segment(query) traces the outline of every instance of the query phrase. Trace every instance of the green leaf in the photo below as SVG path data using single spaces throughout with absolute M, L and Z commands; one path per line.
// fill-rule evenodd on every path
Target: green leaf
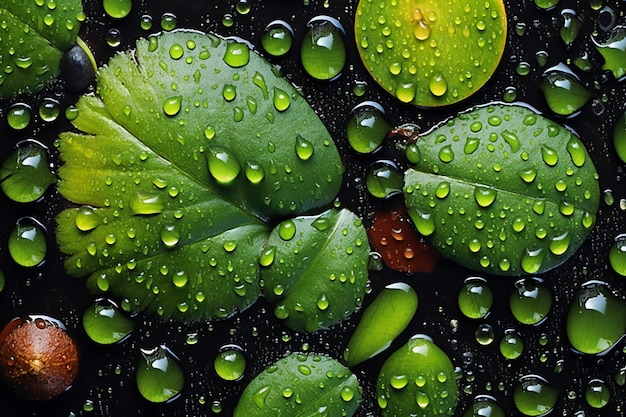
M 308 216 L 285 220 L 272 231 L 260 262 L 266 265 L 262 271 L 263 291 L 266 298 L 271 302 L 276 303 L 275 314 L 292 330 L 311 332 L 329 327 L 347 318 L 360 306 L 364 295 L 368 276 L 369 247 L 366 232 L 360 220 L 348 210 L 336 210 L 332 209 L 318 216 Z M 264 262 L 266 255 L 271 258 Z
M 192 319 L 224 318 L 250 305 L 260 295 L 258 257 L 270 230 L 266 222 L 326 205 L 336 196 L 342 180 L 343 167 L 336 146 L 318 117 L 290 83 L 275 75 L 271 66 L 244 44 L 196 32 L 177 31 L 137 42 L 137 50 L 118 54 L 98 74 L 98 96 L 83 96 L 77 104 L 78 116 L 73 122 L 80 133 L 68 132 L 61 134 L 59 148 L 64 165 L 60 167 L 58 189 L 66 199 L 83 206 L 66 210 L 58 216 L 57 240 L 62 251 L 69 255 L 64 265 L 71 275 L 89 275 L 90 288 L 121 296 L 131 310 L 148 309 L 165 317 Z
M 245 389 L 234 411 L 234 417 L 251 416 L 259 417 L 270 416 L 308 417 L 319 416 L 353 416 L 361 400 L 361 390 L 356 377 L 348 369 L 332 358 L 318 355 L 293 353 L 282 359 L 259 374 Z
M 389 347 L 396 337 L 402 333 L 407 327 L 417 311 L 418 299 L 416 292 L 407 284 L 399 282 L 385 286 L 364 312 L 357 326 L 348 343 L 343 355 L 345 364 L 350 367 L 354 366 L 377 355 Z
M 410 416 L 425 417 L 444 415 L 453 416 L 456 408 L 458 397 L 458 388 L 455 377 L 454 368 L 446 353 L 437 346 L 428 336 L 420 335 L 415 335 L 402 347 L 393 353 L 383 364 L 377 379 L 377 391 L 378 403 L 381 408 L 384 417 Z
M 569 130 L 521 106 L 491 105 L 458 116 L 428 132 L 407 149 L 415 167 L 406 171 L 404 192 L 408 210 L 418 231 L 424 235 L 447 257 L 467 267 L 481 272 L 503 275 L 537 274 L 559 265 L 574 253 L 591 231 L 596 218 L 600 195 L 596 169 L 580 139 Z
M 468 97 L 480 89 L 490 78 L 495 71 L 503 55 L 507 34 L 507 18 L 503 0 L 484 0 L 454 1 L 424 0 L 417 4 L 411 0 L 399 0 L 390 4 L 382 0 L 363 0 L 358 3 L 355 21 L 355 37 L 360 56 L 365 66 L 377 83 L 400 101 L 421 106 L 434 107 L 452 104 Z
M 0 28 L 0 66 L 4 69 L 0 75 L 0 97 L 9 97 L 25 92 L 36 92 L 59 75 L 59 63 L 64 52 L 75 44 L 81 23 L 85 17 L 80 0 L 59 0 L 55 2 L 40 0 L 4 0 L 0 6 L 0 20 L 3 24 Z

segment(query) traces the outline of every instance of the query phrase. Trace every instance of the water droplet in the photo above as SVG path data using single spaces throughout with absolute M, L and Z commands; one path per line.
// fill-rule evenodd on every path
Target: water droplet
M 386 198 L 401 193 L 403 182 L 403 174 L 397 169 L 395 165 L 387 161 L 380 161 L 373 164 L 366 177 L 366 186 L 369 193 L 376 198 Z
M 85 330 L 90 339 L 99 344 L 112 344 L 121 342 L 127 338 L 135 328 L 135 324 L 132 320 L 121 313 L 117 305 L 111 301 L 106 299 L 99 299 L 85 311 L 82 317 L 82 323 Z
M 298 134 L 296 137 L 295 148 L 296 154 L 300 160 L 306 161 L 312 157 L 314 152 L 314 148 L 312 143 L 304 138 Z
M 549 166 L 555 166 L 558 162 L 559 159 L 558 154 L 555 150 L 547 145 L 543 144 L 542 146 L 541 144 L 541 153 L 543 161 Z
M 220 184 L 231 184 L 237 177 L 241 170 L 241 166 L 235 154 L 225 148 L 215 147 L 208 149 L 207 159 L 209 170 L 213 178 Z
M 307 73 L 314 78 L 322 80 L 329 80 L 338 76 L 342 70 L 346 62 L 346 49 L 344 41 L 344 33 L 343 28 L 338 20 L 325 16 L 320 16 L 310 20 L 307 25 L 309 31 L 304 35 L 301 47 L 301 61 L 304 68 Z
M 177 18 L 174 14 L 170 13 L 165 13 L 161 16 L 160 23 L 161 27 L 163 30 L 168 32 L 173 30 L 176 29 L 178 23 Z
M 162 108 L 165 114 L 169 116 L 175 116 L 180 112 L 181 108 L 182 100 L 182 96 L 176 96 L 168 98 L 164 102 Z
M 490 206 L 495 200 L 497 196 L 497 192 L 495 189 L 482 186 L 476 186 L 474 192 L 474 197 L 477 204 L 481 207 L 485 208 Z
M 152 16 L 148 15 L 142 15 L 140 21 L 140 25 L 141 29 L 145 31 L 150 31 L 148 30 L 152 29 L 153 21 Z
M 169 248 L 175 247 L 178 243 L 180 239 L 180 232 L 176 226 L 172 225 L 165 225 L 162 229 L 160 235 L 161 240 L 164 245 Z
M 624 329 L 626 329 L 626 302 L 615 295 L 612 290 L 606 283 L 599 281 L 589 281 L 581 286 L 574 297 L 567 316 L 566 328 L 568 338 L 573 347 L 581 353 L 595 355 L 604 353 L 616 345 L 624 336 Z
M 248 46 L 243 43 L 238 42 L 231 40 L 229 40 L 226 47 L 226 51 L 223 59 L 226 64 L 233 68 L 239 68 L 247 65 L 250 59 L 250 50 Z
M 445 77 L 442 73 L 436 73 L 431 76 L 429 83 L 429 89 L 432 94 L 437 97 L 441 97 L 447 93 L 448 89 L 448 85 L 447 81 Z
M 317 301 L 317 307 L 322 311 L 323 311 L 327 310 L 330 304 L 329 300 L 326 295 L 327 294 L 322 294 L 318 300 Z
M 274 107 L 277 111 L 282 112 L 286 110 L 290 107 L 291 103 L 291 99 L 290 99 L 288 94 L 283 90 L 276 87 L 274 87 L 273 94 L 273 101 Z
M 579 81 L 571 71 L 565 71 L 553 68 L 546 71 L 544 78 L 540 84 L 540 88 L 543 93 L 548 105 L 553 112 L 559 115 L 569 116 L 577 111 L 585 105 L 591 97 L 591 93 L 581 85 Z
M 121 19 L 127 16 L 130 12 L 132 8 L 132 0 L 103 0 L 103 4 L 105 12 L 111 17 L 117 19 Z
M 564 9 L 561 11 L 561 15 L 563 22 L 563 24 L 559 31 L 561 38 L 567 47 L 571 46 L 575 40 L 579 33 L 582 26 L 582 21 L 575 11 L 571 9 Z
M 245 168 L 245 175 L 248 180 L 253 184 L 258 184 L 264 179 L 265 175 L 265 171 L 261 165 L 253 161 L 247 161 Z
M 526 278 L 516 282 L 515 287 L 509 298 L 509 306 L 513 315 L 520 323 L 528 325 L 536 325 L 541 323 L 547 316 L 551 309 L 553 300 L 551 292 L 544 282 L 537 278 Z
M 22 203 L 33 202 L 39 200 L 44 194 L 50 185 L 56 183 L 56 176 L 51 172 L 47 150 L 43 146 L 33 140 L 27 140 L 19 143 L 16 150 L 10 155 L 7 158 L 0 167 L 0 186 L 4 192 L 11 200 Z
M 492 326 L 486 323 L 481 323 L 478 327 L 475 332 L 475 338 L 478 343 L 482 346 L 488 346 L 493 342 L 494 338 L 494 332 Z
M 269 246 L 264 249 L 259 258 L 259 264 L 264 267 L 269 267 L 274 261 L 276 253 L 276 247 L 274 246 Z
M 585 390 L 585 399 L 588 404 L 595 409 L 600 409 L 605 407 L 608 403 L 611 397 L 611 393 L 609 387 L 600 379 L 593 379 L 589 381 L 589 382 Z
M 522 338 L 520 334 L 516 331 L 512 329 L 505 330 L 505 332 L 503 337 L 500 342 L 499 348 L 501 353 L 503 357 L 509 360 L 513 360 L 519 358 L 523 352 L 524 348 L 524 343 Z
M 266 52 L 273 56 L 282 56 L 288 53 L 292 47 L 294 34 L 293 30 L 289 24 L 280 20 L 275 20 L 268 24 L 265 29 L 261 39 L 261 43 Z
M 10 106 L 7 113 L 7 122 L 10 127 L 15 130 L 22 130 L 26 128 L 30 124 L 31 120 L 31 108 L 28 104 L 24 103 L 15 103 Z
M 184 53 L 184 49 L 183 46 L 177 43 L 175 43 L 170 46 L 169 53 L 170 57 L 175 60 L 178 60 L 183 57 Z
M 154 403 L 162 403 L 170 401 L 179 395 L 184 385 L 184 375 L 177 359 L 169 349 L 163 345 L 150 349 L 141 349 L 141 358 L 136 370 L 136 379 L 137 387 L 142 396 L 147 400 Z
M 244 377 L 246 366 L 246 357 L 241 347 L 234 345 L 224 345 L 219 351 L 214 361 L 214 369 L 218 376 L 224 380 L 229 381 L 237 381 Z
M 18 220 L 8 239 L 8 246 L 9 252 L 13 260 L 19 265 L 25 267 L 34 267 L 42 263 L 45 259 L 47 252 L 47 244 L 45 228 L 35 219 L 28 217 L 23 217 Z
M 513 398 L 516 408 L 523 414 L 527 416 L 542 416 L 547 414 L 552 411 L 558 398 L 558 392 L 554 387 L 550 386 L 547 380 L 537 375 L 526 375 L 520 378 L 519 382 L 515 388 L 513 394 Z
M 377 103 L 367 101 L 360 104 L 353 109 L 346 128 L 346 132 L 348 140 L 352 148 L 356 151 L 364 154 L 371 153 L 379 149 L 391 127 L 384 115 L 382 107 Z
M 449 163 L 453 161 L 455 157 L 455 155 L 451 145 L 445 145 L 439 150 L 439 154 L 438 155 L 440 160 L 445 163 Z
M 532 183 L 535 179 L 537 175 L 537 170 L 533 168 L 526 168 L 518 172 L 519 177 L 526 183 Z
M 296 226 L 293 220 L 285 220 L 278 225 L 278 233 L 281 239 L 287 241 L 291 240 L 295 236 L 296 230 Z
M 148 215 L 159 214 L 163 212 L 165 208 L 165 203 L 160 194 L 154 193 L 137 192 L 130 200 L 130 208 L 133 214 L 138 215 Z
M 468 318 L 477 319 L 486 317 L 491 309 L 493 301 L 493 294 L 485 279 L 477 277 L 472 277 L 465 280 L 463 285 L 460 290 L 457 297 L 458 305 L 462 313 Z
M 411 15 L 411 19 L 413 26 L 413 34 L 415 38 L 419 41 L 423 41 L 427 40 L 430 36 L 431 32 L 431 28 L 428 22 L 420 9 L 414 9 Z

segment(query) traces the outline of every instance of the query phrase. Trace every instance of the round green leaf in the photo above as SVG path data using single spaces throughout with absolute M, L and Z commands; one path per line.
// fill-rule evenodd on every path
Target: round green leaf
M 25 92 L 36 92 L 60 74 L 59 65 L 62 54 L 75 43 L 81 24 L 85 17 L 80 0 L 58 0 L 52 8 L 49 2 L 37 0 L 4 0 L 0 6 L 0 21 L 3 23 L 0 28 L 0 66 L 4 69 L 0 75 L 0 97 L 10 97 Z
M 361 390 L 357 378 L 348 369 L 332 358 L 311 354 L 293 353 L 273 364 L 256 377 L 245 389 L 234 411 L 234 417 L 266 417 L 285 416 L 295 417 L 316 416 L 341 416 L 352 417 L 361 402 Z
M 384 417 L 410 416 L 421 417 L 428 417 L 438 415 L 453 415 L 458 401 L 458 388 L 455 377 L 453 365 L 447 355 L 429 337 L 422 335 L 415 335 L 406 344 L 391 355 L 382 366 L 377 381 L 377 391 L 378 403 L 381 408 Z
M 166 318 L 172 316 L 191 320 L 225 318 L 253 303 L 260 295 L 258 257 L 270 230 L 265 221 L 301 213 L 328 204 L 336 195 L 342 181 L 343 167 L 337 150 L 325 126 L 292 85 L 274 74 L 272 66 L 242 43 L 192 31 L 176 31 L 138 41 L 136 50 L 118 54 L 99 70 L 97 95 L 83 96 L 77 103 L 78 117 L 72 121 L 79 131 L 60 134 L 60 155 L 65 164 L 59 170 L 58 190 L 66 199 L 83 207 L 67 209 L 58 216 L 57 240 L 62 251 L 69 255 L 64 265 L 71 275 L 88 275 L 91 289 L 114 294 L 134 311 L 146 308 Z
M 360 220 L 348 210 L 336 210 L 332 209 L 318 216 L 307 216 L 284 221 L 273 230 L 266 244 L 264 255 L 271 254 L 271 259 L 265 262 L 261 256 L 261 264 L 267 264 L 262 270 L 263 291 L 266 298 L 275 304 L 275 314 L 290 328 L 296 331 L 315 332 L 316 330 L 328 328 L 350 316 L 360 305 L 365 294 L 368 272 L 369 248 L 367 234 Z
M 388 3 L 383 0 L 361 0 L 356 10 L 355 29 L 356 43 L 363 63 L 375 80 L 387 91 L 401 101 L 421 106 L 434 107 L 451 104 L 467 98 L 483 86 L 495 71 L 503 54 L 506 40 L 507 20 L 504 4 L 501 0 L 444 1 L 428 0 L 417 3 L 407 0 Z
M 575 252 L 590 232 L 595 222 L 600 196 L 597 171 L 581 140 L 569 130 L 521 106 L 493 105 L 477 109 L 454 118 L 426 133 L 408 148 L 411 160 L 418 163 L 405 173 L 405 198 L 409 212 L 418 231 L 424 235 L 447 257 L 471 269 L 498 275 L 538 274 L 559 265 Z

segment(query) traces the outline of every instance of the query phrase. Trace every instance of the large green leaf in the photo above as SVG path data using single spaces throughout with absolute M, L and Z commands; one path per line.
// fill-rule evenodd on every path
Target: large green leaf
M 560 264 L 573 254 L 588 235 L 595 221 L 600 195 L 597 172 L 583 144 L 573 132 L 523 107 L 492 104 L 461 115 L 442 124 L 418 139 L 416 143 L 408 147 L 408 157 L 417 164 L 406 172 L 404 192 L 408 210 L 418 230 L 424 235 L 446 256 L 474 270 L 501 275 L 513 275 L 541 273 Z
M 244 44 L 196 32 L 178 31 L 138 41 L 136 51 L 117 54 L 98 74 L 98 96 L 83 96 L 77 104 L 79 115 L 73 122 L 80 133 L 62 133 L 59 148 L 64 164 L 59 171 L 59 190 L 66 199 L 84 206 L 65 210 L 58 218 L 57 237 L 61 250 L 69 255 L 65 264 L 70 275 L 89 275 L 90 287 L 122 296 L 134 311 L 146 307 L 166 317 L 222 319 L 251 304 L 260 294 L 258 257 L 271 228 L 264 222 L 326 205 L 335 197 L 342 180 L 343 167 L 335 146 L 323 124 L 293 86 L 273 73 L 273 68 Z
M 360 306 L 364 294 L 368 276 L 369 247 L 366 232 L 360 219 L 348 210 L 336 210 L 332 209 L 318 216 L 309 216 L 286 220 L 277 226 L 270 235 L 261 262 L 265 267 L 262 271 L 263 291 L 267 299 L 276 304 L 275 313 L 290 328 L 297 331 L 313 332 L 317 330 L 327 328 L 347 318 Z
M 81 0 L 3 0 L 0 9 L 0 66 L 3 70 L 0 74 L 0 97 L 9 97 L 24 92 L 38 91 L 47 83 L 58 76 L 60 60 L 63 53 L 75 43 L 81 23 L 85 17 L 83 12 Z
M 234 411 L 234 417 L 246 417 L 250 416 L 261 417 L 267 416 L 276 417 L 352 416 L 361 402 L 361 389 L 356 377 L 349 369 L 330 357 L 311 354 L 293 353 L 281 359 L 258 375 L 245 389 Z

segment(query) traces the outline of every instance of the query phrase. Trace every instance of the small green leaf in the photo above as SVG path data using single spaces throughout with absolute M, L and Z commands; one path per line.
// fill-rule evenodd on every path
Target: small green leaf
M 361 390 L 357 378 L 348 369 L 332 358 L 310 354 L 293 353 L 287 356 L 269 367 L 256 377 L 245 389 L 234 411 L 234 417 L 246 417 L 250 416 L 261 417 L 290 416 L 288 417 L 341 416 L 352 417 L 361 402 Z
M 36 92 L 60 74 L 59 66 L 62 55 L 75 43 L 81 24 L 85 17 L 80 0 L 60 0 L 51 3 L 38 0 L 3 0 L 0 10 L 0 19 L 3 23 L 0 29 L 0 66 L 4 69 L 0 75 L 0 97 L 9 97 L 25 92 Z
M 332 209 L 318 216 L 300 217 L 282 222 L 272 231 L 265 248 L 273 251 L 273 261 L 262 269 L 263 291 L 268 300 L 276 304 L 275 313 L 278 318 L 283 319 L 286 325 L 293 330 L 311 332 L 329 327 L 343 320 L 353 313 L 362 301 L 368 276 L 369 247 L 366 232 L 360 220 L 350 211 Z
M 581 140 L 569 130 L 521 106 L 491 105 L 463 114 L 440 125 L 423 136 L 410 148 L 412 160 L 418 162 L 406 172 L 404 192 L 408 210 L 418 231 L 429 238 L 432 243 L 445 256 L 471 269 L 498 275 L 538 274 L 559 265 L 575 252 L 589 234 L 595 222 L 600 196 L 597 171 Z M 438 187 L 445 182 L 449 191 L 445 195 L 437 194 Z
M 597 49 L 604 58 L 605 61 L 602 67 L 602 69 L 611 71 L 616 79 L 619 79 L 625 75 L 626 75 L 626 25 L 619 25 L 612 29 L 609 39 L 604 42 L 600 42 L 593 38 L 593 41 Z
M 377 382 L 377 398 L 384 417 L 410 416 L 421 417 L 427 417 L 439 415 L 453 415 L 458 401 L 458 388 L 455 377 L 453 365 L 448 357 L 429 337 L 422 335 L 415 335 L 406 344 L 391 355 L 382 365 Z
M 326 205 L 335 197 L 342 182 L 343 168 L 337 149 L 324 125 L 292 85 L 274 74 L 272 66 L 242 43 L 192 31 L 176 31 L 137 41 L 137 50 L 118 54 L 99 71 L 97 96 L 85 95 L 77 102 L 78 116 L 72 121 L 79 131 L 60 134 L 59 150 L 64 164 L 59 171 L 58 189 L 66 199 L 83 207 L 66 209 L 58 217 L 57 240 L 62 251 L 69 255 L 64 264 L 71 275 L 88 276 L 91 290 L 108 292 L 128 302 L 132 311 L 147 309 L 165 318 L 204 319 L 223 319 L 252 304 L 260 296 L 258 258 L 269 233 L 268 220 L 295 215 Z M 279 90 L 283 104 L 278 110 L 273 101 Z M 298 149 L 306 141 L 307 152 Z
M 375 356 L 389 347 L 396 337 L 404 331 L 414 316 L 418 305 L 418 298 L 413 288 L 402 282 L 388 285 L 382 290 L 364 312 L 344 352 L 344 359 L 347 366 L 352 367 Z
M 361 0 L 357 8 L 355 22 L 355 39 L 361 59 L 373 78 L 389 93 L 402 102 L 431 107 L 447 105 L 463 100 L 476 92 L 488 81 L 496 69 L 503 55 L 507 34 L 507 22 L 506 11 L 502 0 L 441 1 L 437 0 L 427 0 L 417 3 L 411 0 L 400 0 L 390 3 L 380 0 Z

